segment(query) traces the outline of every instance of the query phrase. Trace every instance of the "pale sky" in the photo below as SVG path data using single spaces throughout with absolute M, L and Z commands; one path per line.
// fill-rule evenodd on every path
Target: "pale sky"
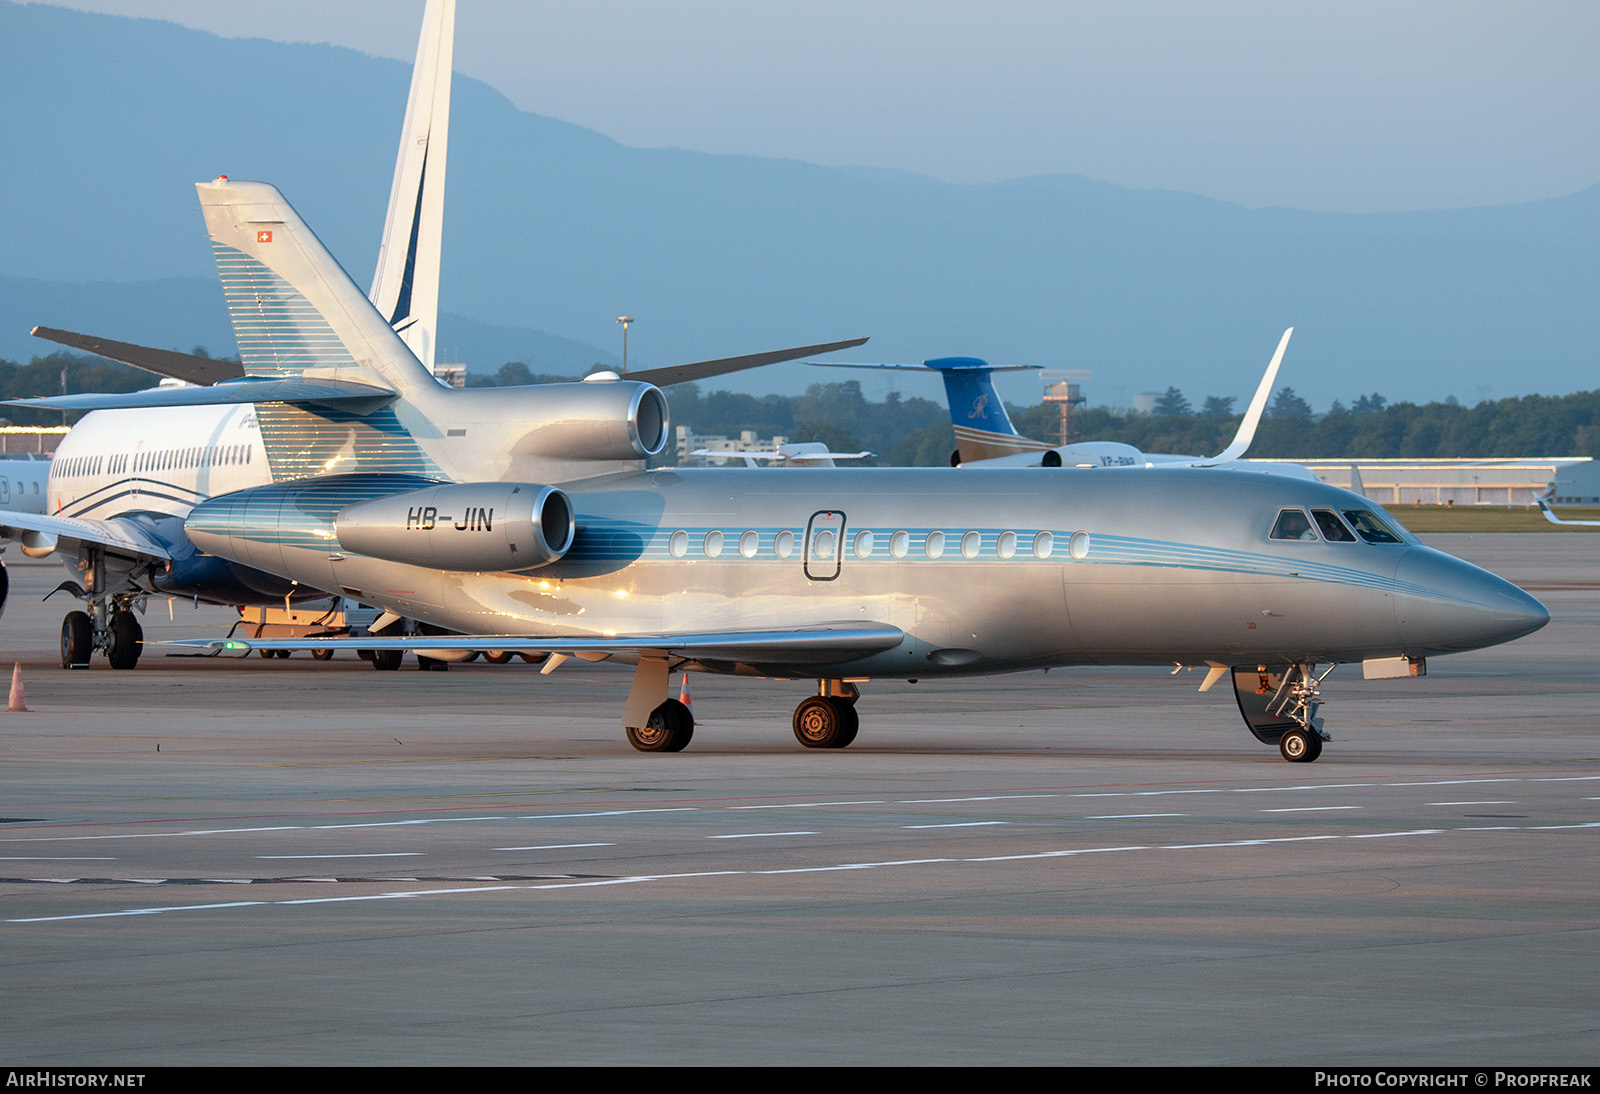
M 1370 212 L 1511 203 L 1570 194 L 1600 181 L 1600 4 L 1589 0 L 1341 0 L 1337 3 L 1015 0 L 555 0 L 458 0 L 455 68 L 492 85 L 521 108 L 595 129 L 627 145 L 781 157 L 818 163 L 900 169 L 971 184 L 1048 173 L 1078 174 L 1124 186 L 1185 191 L 1254 207 L 1278 205 L 1321 211 Z M 331 43 L 410 62 L 415 50 L 423 0 L 73 0 L 58 6 L 171 21 L 222 35 Z

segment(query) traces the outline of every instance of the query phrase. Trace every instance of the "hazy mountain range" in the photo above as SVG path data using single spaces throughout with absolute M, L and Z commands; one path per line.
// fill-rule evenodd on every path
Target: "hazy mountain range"
M 1134 392 L 1179 386 L 1196 402 L 1208 394 L 1248 396 L 1283 326 L 1298 328 L 1282 378 L 1319 408 L 1375 390 L 1395 402 L 1594 389 L 1600 322 L 1600 186 L 1560 199 L 1506 207 L 1371 216 L 1256 209 L 1165 191 L 1135 191 L 1065 175 L 971 187 L 895 172 L 825 168 L 792 161 L 625 147 L 587 129 L 517 110 L 489 86 L 456 77 L 447 197 L 441 353 L 486 373 L 515 358 L 542 372 L 574 371 L 621 354 L 616 315 L 631 314 L 630 364 L 658 365 L 864 334 L 874 337 L 855 359 L 905 361 L 954 354 L 1095 371 L 1087 390 L 1095 403 L 1128 403 Z M 221 174 L 276 183 L 362 286 L 371 279 L 410 67 L 334 47 L 223 39 L 169 24 L 0 2 L 0 138 L 8 149 L 0 210 L 0 356 L 24 360 L 51 347 L 25 335 L 35 322 L 178 348 L 233 349 L 191 184 Z M 852 375 L 778 366 L 731 380 L 738 391 L 788 390 Z M 1037 381 L 1012 381 L 1007 396 L 1031 400 Z

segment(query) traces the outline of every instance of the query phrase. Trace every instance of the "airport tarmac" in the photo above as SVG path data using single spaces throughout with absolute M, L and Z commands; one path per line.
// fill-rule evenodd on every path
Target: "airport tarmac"
M 22 663 L 30 712 L 0 719 L 0 962 L 7 991 L 0 1054 L 7 1065 L 623 1063 L 1594 1065 L 1600 1046 L 1600 536 L 1434 535 L 1428 541 L 1521 583 L 1552 608 L 1547 628 L 1509 646 L 1430 661 L 1426 679 L 1365 682 L 1347 666 L 1324 685 L 1331 742 L 1316 764 L 1288 765 L 1246 733 L 1227 688 L 1196 695 L 1201 673 L 1073 669 L 971 680 L 880 681 L 864 689 L 860 738 L 841 753 L 800 749 L 788 723 L 808 684 L 691 676 L 698 731 L 686 752 L 636 754 L 617 725 L 629 670 L 572 662 L 548 677 L 524 664 L 378 673 L 354 659 L 222 660 L 147 654 L 136 671 L 60 670 L 54 648 L 66 597 L 38 602 L 65 572 L 12 562 L 0 659 Z M 188 637 L 225 626 L 225 612 L 151 601 L 146 638 Z

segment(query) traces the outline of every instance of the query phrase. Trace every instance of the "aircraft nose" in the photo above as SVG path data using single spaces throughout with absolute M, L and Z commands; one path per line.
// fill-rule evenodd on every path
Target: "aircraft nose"
M 1539 601 L 1507 581 L 1479 567 L 1430 548 L 1411 547 L 1397 569 L 1396 621 L 1402 641 L 1416 654 L 1443 653 L 1475 649 L 1506 642 L 1536 631 L 1549 621 L 1549 612 Z

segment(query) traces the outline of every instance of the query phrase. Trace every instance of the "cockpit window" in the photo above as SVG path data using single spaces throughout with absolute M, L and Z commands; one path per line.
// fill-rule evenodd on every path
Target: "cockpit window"
M 1364 541 L 1374 544 L 1398 544 L 1404 541 L 1392 531 L 1370 510 L 1345 510 L 1343 515 Z
M 1313 510 L 1312 514 L 1315 521 L 1324 538 L 1331 542 L 1356 542 L 1356 537 L 1338 516 L 1335 512 L 1327 510 Z
M 1297 509 L 1286 509 L 1281 511 L 1277 520 L 1270 534 L 1270 538 L 1280 540 L 1301 540 L 1316 541 L 1318 537 L 1305 513 Z

